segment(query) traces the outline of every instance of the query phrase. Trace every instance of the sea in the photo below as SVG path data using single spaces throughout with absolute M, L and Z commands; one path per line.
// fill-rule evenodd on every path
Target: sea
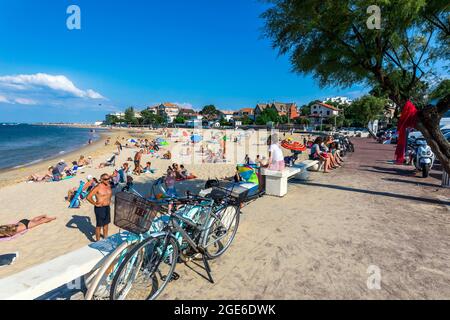
M 95 130 L 62 126 L 53 126 L 10 123 L 0 123 L 0 170 L 14 168 L 18 168 L 38 163 L 45 160 L 56 157 L 60 157 L 64 159 L 64 154 L 78 149 L 88 144 L 89 140 L 95 141 L 100 138 L 99 132 Z

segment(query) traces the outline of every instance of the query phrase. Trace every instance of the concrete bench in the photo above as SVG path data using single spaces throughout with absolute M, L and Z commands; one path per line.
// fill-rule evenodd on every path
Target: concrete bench
M 305 180 L 309 179 L 309 175 L 308 170 L 318 171 L 320 167 L 320 165 L 319 161 L 315 160 L 306 160 L 302 162 L 293 166 L 295 168 L 301 169 L 302 171 L 301 173 L 297 174 L 296 179 Z
M 276 171 L 270 170 L 263 168 L 260 173 L 266 178 L 265 183 L 265 194 L 273 196 L 282 197 L 287 194 L 287 183 L 289 179 L 293 177 L 302 172 L 302 169 L 298 168 L 291 167 L 287 167 L 282 171 Z
M 122 233 L 111 236 L 107 239 L 87 246 L 42 264 L 0 280 L 0 300 L 31 300 L 39 298 L 55 289 L 70 283 L 89 274 L 98 268 L 106 256 L 113 251 L 124 241 L 126 234 Z
M 318 161 L 311 160 L 307 160 L 295 165 L 291 167 L 287 167 L 282 171 L 277 171 L 269 170 L 264 168 L 261 170 L 261 174 L 266 177 L 265 186 L 265 194 L 274 196 L 281 197 L 287 194 L 287 186 L 288 180 L 292 178 L 304 180 L 308 179 L 308 175 L 307 170 L 319 164 Z

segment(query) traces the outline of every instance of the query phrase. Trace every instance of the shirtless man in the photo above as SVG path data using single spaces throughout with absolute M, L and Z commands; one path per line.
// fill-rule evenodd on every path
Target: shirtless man
M 142 156 L 144 152 L 142 149 L 138 152 L 137 152 L 134 158 L 134 163 L 135 167 L 134 172 L 135 174 L 140 175 L 141 173 L 141 166 L 140 164 Z
M 108 236 L 108 226 L 111 221 L 110 207 L 112 195 L 112 191 L 110 183 L 110 176 L 107 174 L 103 174 L 100 179 L 100 183 L 91 191 L 87 198 L 90 203 L 94 205 L 94 210 L 96 218 L 96 241 L 100 241 L 101 232 L 103 228 L 103 237 L 105 240 Z

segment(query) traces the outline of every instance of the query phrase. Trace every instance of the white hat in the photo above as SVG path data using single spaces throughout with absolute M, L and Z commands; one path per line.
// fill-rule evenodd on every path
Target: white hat
M 65 162 L 64 159 L 61 159 L 60 162 L 61 163 Z
M 89 181 L 90 181 L 94 178 L 93 177 L 92 175 L 88 175 L 86 179 Z

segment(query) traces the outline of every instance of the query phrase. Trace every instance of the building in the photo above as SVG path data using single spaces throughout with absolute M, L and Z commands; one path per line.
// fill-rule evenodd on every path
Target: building
M 255 118 L 262 114 L 263 111 L 269 108 L 273 109 L 277 112 L 279 116 L 286 116 L 290 119 L 288 120 L 293 120 L 299 117 L 300 113 L 299 115 L 298 109 L 296 103 L 285 103 L 275 102 L 271 103 L 258 103 L 254 109 L 254 118 Z
M 233 121 L 235 114 L 235 112 L 230 110 L 224 110 L 226 111 L 221 111 L 221 113 L 224 119 L 228 122 L 229 122 Z
M 353 101 L 350 99 L 346 97 L 342 96 L 338 96 L 334 97 L 327 98 L 323 101 L 321 102 L 325 103 L 330 102 L 342 104 L 352 104 Z
M 239 110 L 234 112 L 233 114 L 233 118 L 236 120 L 240 120 L 245 117 L 247 117 L 253 121 L 255 120 L 255 110 L 251 108 L 243 108 Z
M 168 123 L 172 123 L 176 117 L 177 117 L 181 109 L 178 105 L 171 103 L 165 102 L 167 103 L 163 103 L 156 105 L 148 107 L 147 110 L 148 110 L 163 117 L 163 118 L 167 120 Z
M 331 105 L 326 104 L 319 101 L 318 101 L 312 105 L 311 106 L 311 114 L 310 116 L 311 124 L 320 124 L 324 119 L 328 119 L 328 118 L 339 115 L 340 109 L 337 108 Z
M 117 119 L 119 122 L 123 122 L 125 118 L 125 113 L 123 112 L 114 112 L 116 113 L 111 113 L 106 115 L 105 119 L 105 123 L 108 124 L 110 124 L 116 121 Z

